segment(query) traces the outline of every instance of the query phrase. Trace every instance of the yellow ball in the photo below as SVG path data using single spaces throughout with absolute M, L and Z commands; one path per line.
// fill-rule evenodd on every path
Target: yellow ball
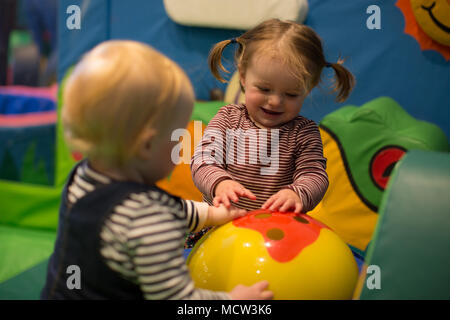
M 269 288 L 274 294 L 274 299 L 285 300 L 310 299 L 351 299 L 358 276 L 358 267 L 349 247 L 330 229 L 316 220 L 304 214 L 270 212 L 259 210 L 209 231 L 194 247 L 187 261 L 190 272 L 196 286 L 200 288 L 230 292 L 237 284 L 250 285 L 265 279 L 269 282 Z

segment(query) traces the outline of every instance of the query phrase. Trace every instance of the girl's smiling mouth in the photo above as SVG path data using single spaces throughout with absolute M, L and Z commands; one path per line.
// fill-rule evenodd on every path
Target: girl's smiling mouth
M 259 108 L 265 113 L 265 114 L 273 116 L 277 116 L 282 114 L 284 112 L 279 112 L 266 109 L 262 107 Z

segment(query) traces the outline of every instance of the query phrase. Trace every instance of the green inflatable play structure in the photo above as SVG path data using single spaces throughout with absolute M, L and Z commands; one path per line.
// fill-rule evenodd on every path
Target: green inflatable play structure
M 415 150 L 408 153 L 394 171 L 381 204 L 380 215 L 373 239 L 361 275 L 359 285 L 355 293 L 357 299 L 450 299 L 450 255 L 448 251 L 450 244 L 450 223 L 449 219 L 450 201 L 448 194 L 450 187 L 450 153 L 428 152 Z
M 351 246 L 353 250 L 364 256 L 373 234 L 378 217 L 379 207 L 392 171 L 396 165 L 409 150 L 420 150 L 449 152 L 448 142 L 446 136 L 439 127 L 431 123 L 414 118 L 396 101 L 389 97 L 380 97 L 367 102 L 360 106 L 348 105 L 340 108 L 324 117 L 319 126 L 324 147 L 324 154 L 327 159 L 327 171 L 329 179 L 329 187 L 322 201 L 309 214 L 328 225 L 336 232 Z

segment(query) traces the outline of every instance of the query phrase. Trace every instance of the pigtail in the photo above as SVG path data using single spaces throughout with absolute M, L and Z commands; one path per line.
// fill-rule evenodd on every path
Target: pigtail
M 342 65 L 344 61 L 339 59 L 337 63 L 327 63 L 326 67 L 327 66 L 332 68 L 335 72 L 335 86 L 333 91 L 337 93 L 336 102 L 343 102 L 347 99 L 353 88 L 355 84 L 355 79 L 352 73 Z
M 214 45 L 210 52 L 208 59 L 208 63 L 211 71 L 215 78 L 222 82 L 227 82 L 220 73 L 220 71 L 227 73 L 231 73 L 222 65 L 222 57 L 225 47 L 231 43 L 239 43 L 240 44 L 238 39 L 234 38 L 230 40 L 225 40 L 218 43 Z

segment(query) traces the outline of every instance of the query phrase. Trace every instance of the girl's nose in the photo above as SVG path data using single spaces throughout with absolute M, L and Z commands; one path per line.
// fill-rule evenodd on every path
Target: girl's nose
M 270 94 L 268 101 L 269 105 L 276 107 L 280 106 L 282 103 L 283 99 L 280 95 L 276 94 L 272 94 L 271 96 Z

